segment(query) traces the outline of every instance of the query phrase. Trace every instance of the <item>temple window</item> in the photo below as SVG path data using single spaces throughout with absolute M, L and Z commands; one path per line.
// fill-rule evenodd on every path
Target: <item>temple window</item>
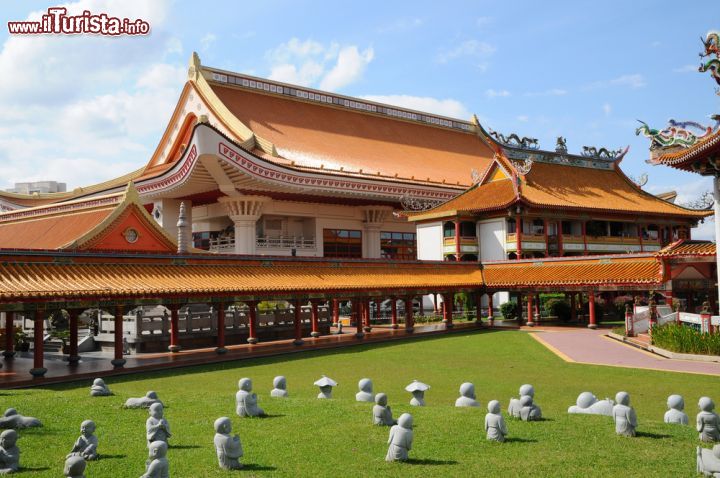
M 417 256 L 417 242 L 415 233 L 387 232 L 381 232 L 381 258 L 404 260 L 416 260 Z
M 476 237 L 476 224 L 473 222 L 464 221 L 460 223 L 460 237 Z
M 452 221 L 448 221 L 443 224 L 443 237 L 454 237 L 455 235 L 455 223 Z
M 323 253 L 324 257 L 357 258 L 362 258 L 362 232 L 358 230 L 323 229 Z

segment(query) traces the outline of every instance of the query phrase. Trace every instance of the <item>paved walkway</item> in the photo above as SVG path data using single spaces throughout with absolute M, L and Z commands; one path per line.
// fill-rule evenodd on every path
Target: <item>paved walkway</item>
M 530 335 L 565 361 L 600 365 L 658 370 L 691 373 L 714 375 L 720 376 L 720 363 L 702 362 L 666 358 L 617 341 L 606 336 L 608 330 L 572 329 L 558 328 L 537 329 L 539 333 L 534 333 Z

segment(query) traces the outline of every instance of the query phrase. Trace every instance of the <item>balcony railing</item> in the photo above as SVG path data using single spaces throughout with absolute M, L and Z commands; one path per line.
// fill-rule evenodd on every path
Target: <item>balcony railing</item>
M 316 246 L 315 237 L 306 238 L 302 236 L 284 236 L 274 237 L 262 236 L 256 238 L 256 249 L 314 249 Z M 216 253 L 233 253 L 235 250 L 235 239 L 229 236 L 229 238 L 210 239 L 210 251 Z

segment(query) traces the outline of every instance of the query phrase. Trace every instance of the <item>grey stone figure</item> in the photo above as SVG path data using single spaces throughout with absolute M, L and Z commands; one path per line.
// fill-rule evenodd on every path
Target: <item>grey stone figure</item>
M 70 478 L 85 478 L 84 473 L 87 465 L 85 460 L 82 456 L 78 455 L 72 455 L 67 457 L 64 466 L 63 472 L 65 477 Z
M 287 384 L 285 376 L 276 376 L 273 380 L 273 387 L 274 387 L 271 391 L 271 397 L 284 398 L 288 397 Z
M 155 441 L 150 444 L 148 454 L 149 458 L 146 462 L 146 472 L 139 478 L 169 478 L 169 464 L 167 458 L 167 452 L 168 446 L 166 442 L 160 441 Z
M 157 393 L 153 391 L 148 391 L 144 397 L 136 398 L 129 398 L 125 403 L 125 408 L 149 408 L 152 404 L 158 403 L 162 404 L 158 397 Z
M 20 467 L 20 450 L 16 445 L 18 437 L 16 430 L 5 430 L 0 435 L 0 474 L 9 474 L 19 471 Z
M 415 406 L 425 406 L 424 395 L 425 391 L 429 390 L 430 386 L 424 383 L 417 380 L 413 380 L 413 382 L 406 386 L 405 390 L 412 393 L 413 397 L 410 401 L 410 405 Z
M 8 408 L 0 419 L 0 429 L 20 429 L 34 427 L 42 427 L 42 424 L 39 419 L 32 417 L 27 417 L 19 414 L 15 408 Z
M 720 417 L 714 412 L 715 404 L 709 397 L 701 397 L 699 400 L 698 406 L 700 410 L 696 417 L 697 430 L 700 434 L 699 439 L 704 442 L 711 442 L 720 441 Z
M 520 418 L 520 411 L 522 407 L 520 403 L 520 398 L 512 398 L 509 400 L 508 413 L 509 415 L 516 418 Z M 529 384 L 523 384 L 519 389 L 519 397 L 526 395 L 531 396 L 534 400 L 534 387 Z
M 90 390 L 90 396 L 109 396 L 113 395 L 113 394 L 105 383 L 102 378 L 95 378 Z
M 95 423 L 91 420 L 86 420 L 81 423 L 81 435 L 76 441 L 71 451 L 66 457 L 79 456 L 86 460 L 94 460 L 99 458 L 98 453 L 98 439 L 94 434 L 96 427 Z
M 630 397 L 628 393 L 622 391 L 617 393 L 615 398 L 616 404 L 613 408 L 613 417 L 615 424 L 616 434 L 623 436 L 632 437 L 636 436 L 637 420 L 636 414 L 634 410 L 630 405 Z
M 589 414 L 602 415 L 612 417 L 612 410 L 615 404 L 614 401 L 607 398 L 603 400 L 598 400 L 596 396 L 590 392 L 581 392 L 576 401 L 576 405 L 570 406 L 568 409 L 568 413 L 573 414 Z
M 356 401 L 361 402 L 374 402 L 373 386 L 372 381 L 367 378 L 362 378 L 358 383 L 359 392 L 356 395 Z
M 493 441 L 504 442 L 508 432 L 504 419 L 501 414 L 501 408 L 500 404 L 497 400 L 491 400 L 488 404 L 487 408 L 488 412 L 485 417 L 485 422 L 486 438 Z
M 214 423 L 214 428 L 216 432 L 214 439 L 214 443 L 218 459 L 219 467 L 228 470 L 233 470 L 242 469 L 242 464 L 238 461 L 243 455 L 243 449 L 238 435 L 231 436 L 232 426 L 230 418 L 226 417 L 220 417 Z
M 159 403 L 155 403 L 150 406 L 149 411 L 149 417 L 146 422 L 146 436 L 149 447 L 152 443 L 160 441 L 167 443 L 171 436 L 169 424 L 163 415 L 164 415 L 163 405 Z
M 236 394 L 236 412 L 239 417 L 251 417 L 264 416 L 265 414 L 264 410 L 257 405 L 257 395 L 252 390 L 252 381 L 248 378 L 241 378 L 238 383 L 239 390 Z
M 375 404 L 373 407 L 373 425 L 390 426 L 397 424 L 397 421 L 393 420 L 391 408 L 387 404 L 387 395 L 384 393 L 378 393 L 375 397 Z
M 720 477 L 720 445 L 716 445 L 711 449 L 706 449 L 698 446 L 696 450 L 697 461 L 696 462 L 696 471 L 704 476 L 713 477 Z
M 687 415 L 684 411 L 684 400 L 682 396 L 674 394 L 668 397 L 667 404 L 669 410 L 664 415 L 664 423 L 685 425 L 689 425 L 689 419 Z
M 385 459 L 387 462 L 400 461 L 406 461 L 408 458 L 408 454 L 412 447 L 413 437 L 413 418 L 409 413 L 403 413 L 398 420 L 398 424 L 391 427 L 388 442 L 389 447 Z
M 466 382 L 461 385 L 459 391 L 460 397 L 456 399 L 455 406 L 458 407 L 480 407 L 480 403 L 476 400 L 475 389 L 474 385 L 470 382 Z
M 520 419 L 524 421 L 536 421 L 541 420 L 542 416 L 540 408 L 533 404 L 533 398 L 529 395 L 525 395 L 520 398 Z
M 319 399 L 332 399 L 332 388 L 337 386 L 337 382 L 328 377 L 323 374 L 320 379 L 314 382 L 314 385 L 320 387 L 320 392 L 317 397 Z

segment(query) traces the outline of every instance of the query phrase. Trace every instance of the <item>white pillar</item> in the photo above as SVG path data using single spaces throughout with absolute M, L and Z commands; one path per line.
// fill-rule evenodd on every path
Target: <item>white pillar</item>
M 716 174 L 713 179 L 714 212 L 715 235 L 716 250 L 719 243 L 720 243 L 720 179 Z M 718 275 L 720 275 L 720 254 L 716 251 L 716 260 Z M 718 280 L 718 302 L 715 303 L 720 303 L 720 280 Z
M 224 205 L 230 219 L 234 222 L 235 232 L 235 254 L 252 255 L 256 253 L 256 226 L 257 220 L 262 216 L 262 206 L 269 198 L 261 196 L 228 196 L 219 198 L 219 202 Z
M 380 206 L 370 206 L 363 209 L 363 257 L 368 258 L 381 258 L 381 245 L 380 234 L 382 226 L 389 213 L 392 213 L 392 208 Z

